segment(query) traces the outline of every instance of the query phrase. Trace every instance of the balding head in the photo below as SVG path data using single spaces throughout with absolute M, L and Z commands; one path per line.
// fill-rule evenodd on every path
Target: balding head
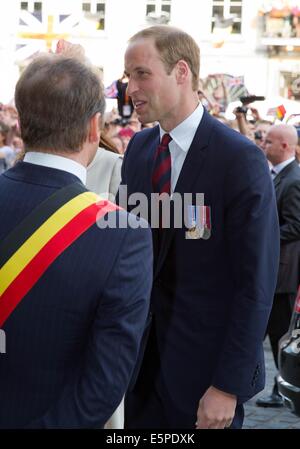
M 266 136 L 264 145 L 267 157 L 273 165 L 276 165 L 287 160 L 295 155 L 296 148 L 298 139 L 296 130 L 294 126 L 285 124 L 281 124 L 279 125 L 273 125 L 270 129 Z
M 38 57 L 28 65 L 22 74 L 16 86 L 15 97 L 16 106 L 19 113 L 22 137 L 25 144 L 25 150 L 65 152 L 74 153 L 80 151 L 88 135 L 90 128 L 90 119 L 98 112 L 104 113 L 105 103 L 103 88 L 99 78 L 93 70 L 78 60 L 55 54 L 46 54 Z

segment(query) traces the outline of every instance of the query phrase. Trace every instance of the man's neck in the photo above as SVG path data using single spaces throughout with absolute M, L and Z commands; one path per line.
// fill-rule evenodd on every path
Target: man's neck
M 94 156 L 94 154 L 91 156 L 90 152 L 86 150 L 81 150 L 77 152 L 69 152 L 45 150 L 33 150 L 31 151 L 43 154 L 48 154 L 56 156 L 64 157 L 64 158 L 72 160 L 82 165 L 83 167 L 87 168 Z M 30 152 L 31 150 L 30 149 L 26 152 Z
M 166 132 L 170 132 L 171 130 L 175 128 L 194 112 L 197 107 L 198 107 L 199 103 L 199 101 L 197 93 L 196 92 L 194 96 L 187 101 L 186 102 L 182 102 L 176 111 L 176 115 L 166 119 L 167 120 L 162 120 L 160 121 L 160 125 Z

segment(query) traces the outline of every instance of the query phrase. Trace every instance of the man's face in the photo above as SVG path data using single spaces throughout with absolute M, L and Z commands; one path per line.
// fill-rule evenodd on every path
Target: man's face
M 282 140 L 278 132 L 273 132 L 275 131 L 271 129 L 267 134 L 264 141 L 263 146 L 263 148 L 269 161 L 274 165 L 281 163 L 284 159 L 284 153 L 282 145 Z
M 132 99 L 138 118 L 143 124 L 158 121 L 165 130 L 173 128 L 168 125 L 176 122 L 176 110 L 178 115 L 179 97 L 179 93 L 176 78 L 176 68 L 174 68 L 170 74 L 167 74 L 166 69 L 154 44 L 152 39 L 141 39 L 130 44 L 125 55 L 125 70 L 129 77 L 128 92 Z M 166 128 L 163 124 L 167 124 Z
M 255 141 L 256 145 L 263 149 L 265 152 L 264 142 L 267 134 L 271 127 L 271 125 L 269 124 L 261 123 L 256 126 L 254 130 L 255 131 L 254 136 L 259 135 L 259 139 L 255 137 Z

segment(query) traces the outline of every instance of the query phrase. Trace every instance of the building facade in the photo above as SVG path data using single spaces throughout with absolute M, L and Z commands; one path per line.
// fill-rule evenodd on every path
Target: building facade
M 0 76 L 0 101 L 7 102 L 11 99 L 15 83 L 20 71 L 35 53 L 41 50 L 54 50 L 58 38 L 62 37 L 83 45 L 90 60 L 101 69 L 105 86 L 123 74 L 123 57 L 129 37 L 137 31 L 152 24 L 165 23 L 183 28 L 193 36 L 201 48 L 201 78 L 216 73 L 225 73 L 238 77 L 244 77 L 245 84 L 251 93 L 268 97 L 278 95 L 298 99 L 300 65 L 300 9 L 297 16 L 297 1 L 289 0 L 87 0 L 48 0 L 38 1 L 0 0 L 0 55 L 4 69 Z

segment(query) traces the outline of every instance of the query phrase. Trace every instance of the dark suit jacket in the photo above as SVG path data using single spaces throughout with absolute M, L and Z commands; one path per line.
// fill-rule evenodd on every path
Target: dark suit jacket
M 295 160 L 284 168 L 274 179 L 280 228 L 280 238 L 281 242 L 280 249 L 280 261 L 276 293 L 283 293 L 296 294 L 300 281 L 300 169 L 297 161 Z
M 137 356 L 140 341 L 149 307 L 149 300 L 152 281 L 152 250 L 151 231 L 147 229 L 101 229 L 95 224 L 59 256 L 20 303 L 4 324 L 3 329 L 6 333 L 6 354 L 0 354 L 0 428 L 90 428 L 103 426 L 121 400 L 129 382 Z M 0 241 L 34 208 L 59 188 L 80 181 L 77 177 L 67 172 L 26 163 L 19 163 L 0 177 L 0 208 L 2 215 L 0 226 Z M 120 217 L 128 214 L 124 211 L 116 213 Z
M 186 240 L 185 229 L 172 229 L 164 231 L 159 252 L 154 232 L 155 267 L 151 304 L 156 329 L 160 359 L 160 369 L 155 381 L 162 397 L 171 397 L 175 407 L 195 416 L 199 400 L 210 385 L 238 396 L 240 402 L 254 395 L 264 387 L 264 367 L 262 343 L 271 307 L 277 276 L 279 252 L 279 232 L 274 190 L 264 154 L 246 138 L 215 120 L 205 111 L 185 160 L 175 191 L 182 193 L 205 193 L 205 205 L 211 208 L 212 231 L 209 240 Z M 149 198 L 151 193 L 151 177 L 155 150 L 159 142 L 159 127 L 138 132 L 132 139 L 125 154 L 122 175 L 122 184 L 128 184 L 128 196 L 135 192 L 144 192 Z

